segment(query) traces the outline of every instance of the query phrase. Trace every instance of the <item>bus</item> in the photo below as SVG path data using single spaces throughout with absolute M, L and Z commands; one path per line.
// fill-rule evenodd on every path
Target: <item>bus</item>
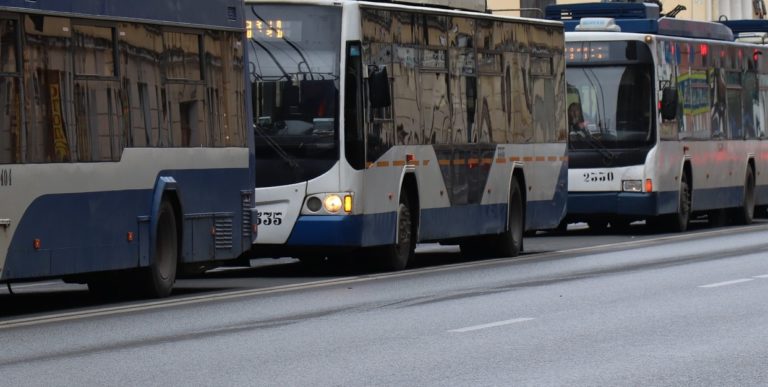
M 251 220 L 254 179 L 250 124 L 244 55 L 245 33 L 241 0 L 209 0 L 202 2 L 115 1 L 105 0 L 0 0 L 0 161 L 0 282 L 8 284 L 59 277 L 67 282 L 86 283 L 94 293 L 165 297 L 171 292 L 178 273 L 201 270 L 220 261 L 236 258 L 251 247 L 254 232 Z
M 524 231 L 555 228 L 565 214 L 567 173 L 563 26 L 560 22 L 496 16 L 485 12 L 484 2 L 421 0 L 412 4 L 366 1 L 250 1 L 245 1 L 248 60 L 254 117 L 256 176 L 254 223 L 259 224 L 255 255 L 294 258 L 311 263 L 341 256 L 363 260 L 382 270 L 401 270 L 412 260 L 417 241 L 459 245 L 464 253 L 507 257 L 521 253 Z M 455 6 L 475 7 L 456 11 Z
M 708 216 L 708 222 L 717 225 L 727 222 L 747 224 L 768 204 L 768 145 L 765 141 L 765 124 L 768 117 L 768 64 L 765 46 L 735 40 L 733 31 L 721 23 L 682 20 L 661 15 L 658 5 L 638 3 L 583 3 L 547 7 L 547 18 L 564 21 L 566 30 L 567 100 L 569 111 L 569 135 L 568 222 L 584 221 L 594 230 L 623 229 L 632 221 L 644 219 L 651 228 L 680 232 L 686 230 L 692 218 Z

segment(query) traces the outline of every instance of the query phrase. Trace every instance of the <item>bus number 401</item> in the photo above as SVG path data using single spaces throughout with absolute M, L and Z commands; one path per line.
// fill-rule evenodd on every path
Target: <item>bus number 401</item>
M 610 182 L 614 180 L 614 172 L 587 172 L 583 174 L 584 182 L 590 183 L 601 182 Z
M 281 225 L 283 216 L 283 212 L 256 212 L 256 225 L 263 225 L 268 226 L 272 225 L 277 226 Z

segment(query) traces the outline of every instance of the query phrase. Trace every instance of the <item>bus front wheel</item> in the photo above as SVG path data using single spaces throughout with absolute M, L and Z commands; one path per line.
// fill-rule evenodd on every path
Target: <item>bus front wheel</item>
M 408 195 L 406 191 L 401 191 L 397 214 L 396 242 L 392 245 L 382 247 L 378 252 L 378 268 L 387 271 L 398 271 L 404 269 L 415 254 L 415 244 L 414 221 Z
M 494 255 L 501 257 L 513 257 L 519 255 L 523 249 L 523 238 L 525 225 L 524 222 L 524 208 L 522 195 L 520 186 L 517 180 L 512 180 L 510 191 L 508 213 L 508 226 L 505 232 L 498 236 L 495 242 Z
M 751 167 L 748 167 L 745 175 L 744 192 L 744 199 L 741 207 L 735 209 L 734 214 L 735 221 L 737 224 L 748 225 L 753 222 L 755 210 L 755 185 L 754 174 Z
M 691 215 L 692 208 L 691 195 L 691 191 L 689 181 L 689 177 L 687 173 L 683 173 L 680 182 L 678 209 L 676 213 L 661 216 L 655 219 L 648 220 L 648 224 L 655 228 L 660 229 L 663 231 L 680 232 L 684 232 L 687 230 Z

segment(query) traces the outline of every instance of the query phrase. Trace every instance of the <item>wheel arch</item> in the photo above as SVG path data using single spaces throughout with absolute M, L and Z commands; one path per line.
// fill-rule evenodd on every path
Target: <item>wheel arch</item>
M 522 166 L 516 165 L 513 168 L 511 176 L 508 187 L 509 191 L 511 191 L 512 182 L 516 180 L 519 186 L 522 199 L 523 221 L 524 229 L 528 230 L 527 229 L 527 191 L 528 191 L 526 183 L 525 174 Z M 507 218 L 506 227 L 509 228 L 510 222 L 509 218 Z M 511 192 L 508 192 L 508 198 Z
M 688 182 L 690 187 L 694 186 L 693 185 L 693 181 L 692 180 L 693 176 L 692 171 L 691 160 L 687 158 L 683 160 L 683 162 L 681 170 L 681 177 L 685 174 L 688 178 Z
M 751 168 L 753 173 L 753 178 L 756 182 L 756 173 L 757 175 L 756 167 L 755 156 L 753 155 L 749 155 L 747 159 L 747 163 L 746 166 L 747 168 Z
M 412 231 L 418 242 L 418 233 L 420 222 L 420 209 L 421 211 L 419 197 L 418 181 L 415 172 L 406 171 L 401 178 L 400 190 L 398 195 L 403 193 L 407 196 L 410 206 L 413 225 L 412 226 Z M 398 196 L 398 203 L 400 199 Z
M 149 253 L 145 262 L 141 262 L 141 266 L 149 266 L 154 259 L 154 243 L 157 239 L 158 235 L 158 218 L 161 206 L 164 201 L 168 201 L 173 209 L 176 223 L 177 243 L 177 250 L 178 254 L 176 262 L 181 263 L 183 254 L 182 251 L 183 245 L 182 241 L 183 235 L 183 230 L 182 203 L 180 198 L 178 185 L 173 177 L 161 176 L 157 182 L 153 196 L 152 207 L 150 215 L 150 236 Z

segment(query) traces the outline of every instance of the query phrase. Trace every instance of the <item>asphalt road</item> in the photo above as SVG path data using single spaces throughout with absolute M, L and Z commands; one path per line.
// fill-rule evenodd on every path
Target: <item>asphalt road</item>
M 461 257 L 453 247 L 421 246 L 417 267 L 401 273 L 367 274 L 351 270 L 315 276 L 291 260 L 256 262 L 257 268 L 218 271 L 203 277 L 179 281 L 177 294 L 166 300 L 98 304 L 82 287 L 52 283 L 16 287 L 16 296 L 0 295 L 4 311 L 0 323 L 0 384 L 12 385 L 592 385 L 768 385 L 768 253 L 768 222 L 746 227 L 698 230 L 680 235 L 654 235 L 637 226 L 628 234 L 603 236 L 576 229 L 563 236 L 541 235 L 525 239 L 527 253 L 515 259 L 475 260 Z

